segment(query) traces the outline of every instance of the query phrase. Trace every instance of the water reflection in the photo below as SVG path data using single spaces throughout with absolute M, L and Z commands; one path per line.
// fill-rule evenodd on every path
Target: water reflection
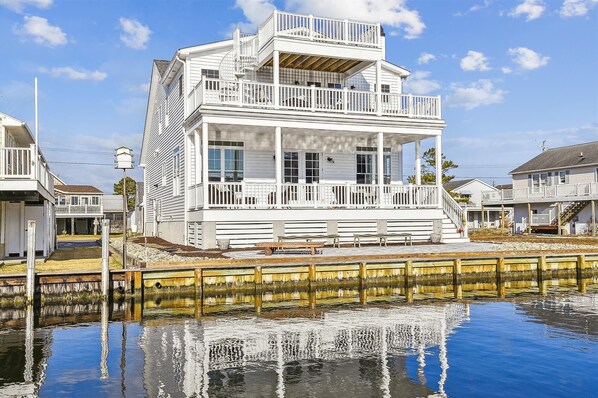
M 55 396 L 62 395 L 206 397 L 254 396 L 259 397 L 347 396 L 358 397 L 434 396 L 459 395 L 461 364 L 463 355 L 478 355 L 466 347 L 452 348 L 451 341 L 477 319 L 470 319 L 470 305 L 479 310 L 488 306 L 475 301 L 461 300 L 479 297 L 495 302 L 506 296 L 515 310 L 501 316 L 522 316 L 527 323 L 548 326 L 549 336 L 594 344 L 598 341 L 598 287 L 595 280 L 574 280 L 516 281 L 454 285 L 421 285 L 412 287 L 376 286 L 363 289 L 332 289 L 303 292 L 265 291 L 258 295 L 226 294 L 204 297 L 174 297 L 144 301 L 104 302 L 92 307 L 49 307 L 36 311 L 32 308 L 2 313 L 0 337 L 0 396 Z M 509 328 L 510 317 L 503 327 Z

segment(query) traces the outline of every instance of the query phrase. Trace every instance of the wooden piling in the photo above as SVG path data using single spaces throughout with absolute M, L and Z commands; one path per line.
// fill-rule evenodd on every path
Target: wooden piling
M 308 303 L 309 307 L 311 310 L 315 310 L 316 306 L 316 302 L 317 298 L 316 293 L 315 291 L 310 289 L 310 290 L 308 293 Z
M 585 255 L 582 254 L 577 257 L 576 272 L 577 270 L 577 277 L 578 281 L 583 279 L 586 267 L 586 262 Z
M 254 294 L 254 309 L 256 314 L 261 314 L 262 306 L 262 296 L 261 292 Z
M 315 285 L 316 281 L 317 281 L 316 276 L 316 265 L 314 264 L 310 264 L 308 267 L 308 280 L 309 286 L 310 288 Z
M 257 289 L 261 288 L 263 280 L 262 271 L 262 267 L 260 266 L 256 266 L 254 269 L 254 280 L 255 288 Z
M 546 257 L 541 255 L 538 259 L 537 271 L 538 285 L 545 278 L 546 268 Z
M 360 285 L 362 288 L 362 291 L 365 286 L 367 286 L 367 265 L 365 262 L 361 262 L 360 264 L 359 262 L 359 279 Z
M 408 287 L 412 286 L 414 281 L 413 274 L 413 263 L 411 260 L 407 260 L 405 264 L 405 286 Z
M 132 272 L 133 276 L 133 284 L 134 294 L 143 296 L 144 291 L 143 282 L 143 275 L 141 271 L 137 270 Z
M 497 286 L 501 284 L 503 277 L 504 279 L 505 265 L 505 261 L 503 257 L 499 257 L 498 259 L 497 257 L 496 268 L 496 280 Z
M 365 305 L 366 305 L 368 301 L 367 294 L 367 288 L 364 287 L 359 290 L 360 304 Z
M 499 298 L 505 298 L 506 294 L 506 286 L 504 281 L 502 281 L 497 284 L 497 293 Z
M 28 232 L 27 259 L 26 294 L 26 303 L 31 305 L 34 301 L 35 287 L 35 246 L 36 224 L 36 220 L 28 220 L 27 224 Z
M 463 297 L 463 289 L 461 284 L 454 284 L 453 289 L 454 287 L 454 298 L 458 300 L 461 300 Z
M 202 294 L 203 290 L 203 269 L 197 267 L 194 271 L 194 283 L 196 295 L 196 298 Z
M 414 299 L 413 294 L 414 296 L 413 287 L 407 286 L 405 288 L 405 294 L 407 303 L 413 303 Z
M 453 283 L 456 285 L 461 283 L 462 273 L 462 264 L 461 259 L 454 259 L 453 264 Z
M 110 285 L 109 262 L 109 241 L 110 221 L 106 219 L 102 223 L 102 279 L 101 283 L 102 289 L 102 297 L 107 298 L 109 294 Z

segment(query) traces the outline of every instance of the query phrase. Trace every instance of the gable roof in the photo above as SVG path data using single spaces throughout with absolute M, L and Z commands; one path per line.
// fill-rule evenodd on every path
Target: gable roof
M 103 194 L 103 192 L 95 187 L 88 185 L 59 185 L 54 188 L 55 192 L 66 194 Z
M 585 166 L 598 164 L 598 141 L 550 149 L 547 150 L 511 171 L 510 174 L 518 174 L 530 172 L 575 167 Z
M 443 184 L 443 186 L 446 190 L 451 191 L 459 188 L 475 180 L 473 179 L 466 179 L 464 180 L 452 180 L 448 182 Z
M 170 63 L 170 61 L 164 60 L 157 60 L 157 59 L 153 61 L 155 63 L 157 68 L 160 75 L 162 77 L 167 70 Z

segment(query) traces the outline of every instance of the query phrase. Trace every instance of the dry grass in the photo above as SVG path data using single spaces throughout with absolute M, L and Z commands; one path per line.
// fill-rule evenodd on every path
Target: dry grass
M 97 247 L 78 247 L 71 249 L 62 249 L 56 250 L 46 262 L 36 261 L 36 272 L 54 272 L 77 271 L 97 271 L 101 270 L 101 248 Z M 0 266 L 0 274 L 17 274 L 26 273 L 26 262 L 18 264 L 7 264 Z M 119 269 L 123 267 L 112 255 L 110 258 L 110 269 Z
M 57 240 L 61 242 L 68 241 L 89 241 L 98 240 L 102 239 L 100 234 L 97 235 L 59 235 L 57 236 Z M 122 234 L 111 234 L 110 236 L 111 238 L 122 237 Z

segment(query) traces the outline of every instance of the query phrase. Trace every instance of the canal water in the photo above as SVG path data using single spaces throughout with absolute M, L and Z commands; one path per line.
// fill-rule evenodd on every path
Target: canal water
M 501 288 L 479 283 L 479 291 L 468 291 L 461 300 L 451 299 L 450 286 L 415 286 L 411 301 L 393 287 L 378 287 L 369 291 L 333 289 L 317 292 L 315 299 L 300 292 L 261 292 L 260 297 L 225 295 L 197 299 L 190 297 L 146 297 L 144 302 L 125 301 L 87 305 L 56 306 L 0 311 L 0 396 L 81 397 L 368 397 L 596 397 L 598 388 L 598 285 L 595 279 L 584 282 L 554 279 L 541 289 L 532 281 Z

